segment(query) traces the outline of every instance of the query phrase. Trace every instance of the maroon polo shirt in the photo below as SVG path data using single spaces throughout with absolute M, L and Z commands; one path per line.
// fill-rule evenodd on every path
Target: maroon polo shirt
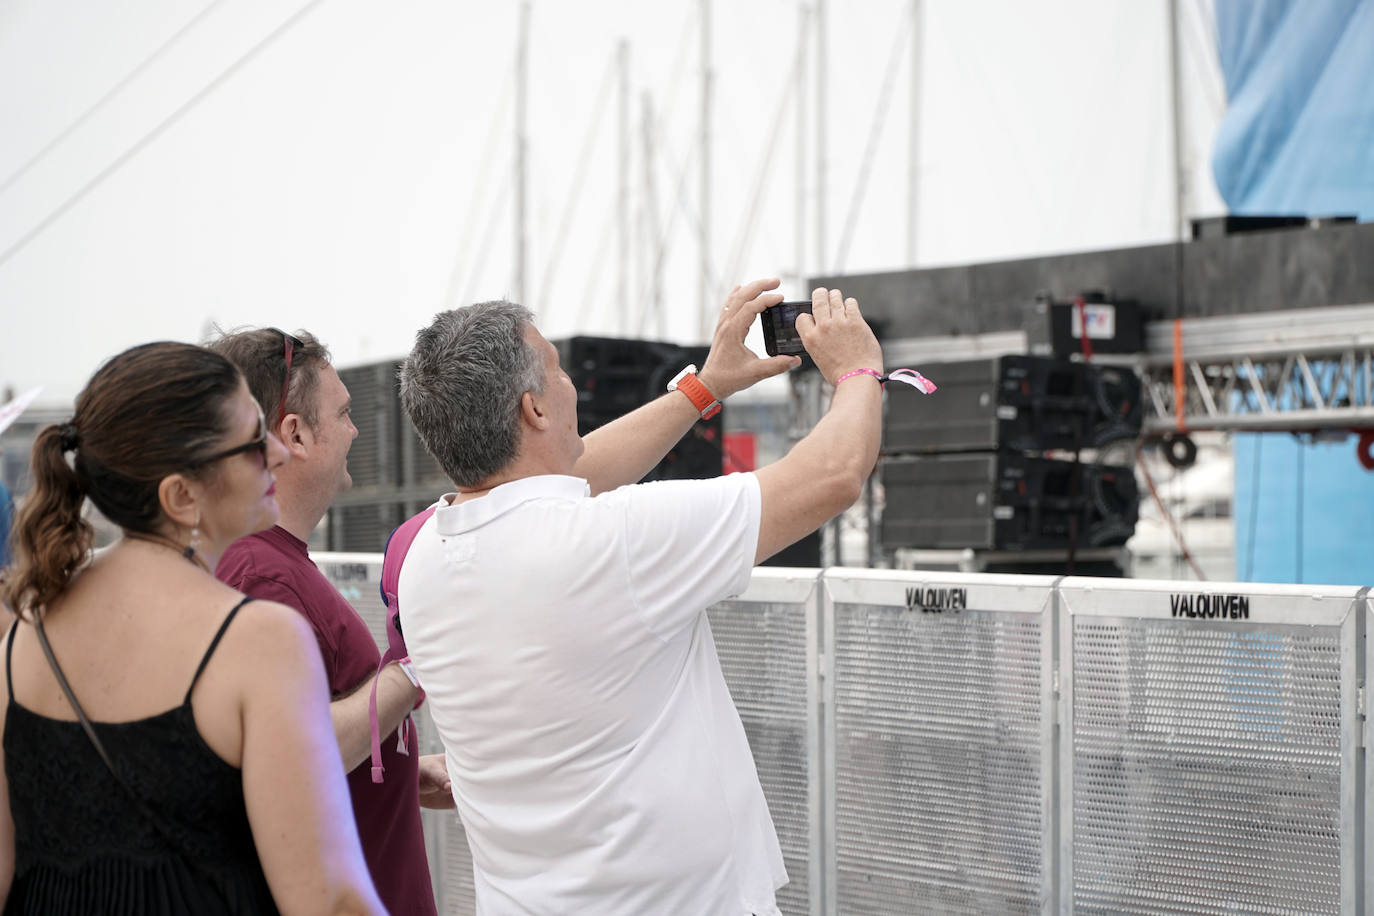
M 223 554 L 216 571 L 217 578 L 251 597 L 278 602 L 297 609 L 309 622 L 317 638 L 332 696 L 344 693 L 375 673 L 381 656 L 366 623 L 310 560 L 306 544 L 278 526 L 234 542 Z M 369 759 L 347 774 L 357 827 L 371 875 L 382 901 L 393 914 L 436 914 L 435 904 L 426 856 L 418 799 L 418 748 L 412 727 L 406 753 L 399 753 L 396 730 L 381 740 L 385 781 L 373 784 Z

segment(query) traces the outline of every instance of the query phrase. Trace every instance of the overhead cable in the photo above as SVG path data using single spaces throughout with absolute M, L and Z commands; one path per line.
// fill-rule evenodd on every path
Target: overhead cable
M 611 54 L 593 105 L 593 111 L 583 138 L 570 186 L 553 240 L 553 245 L 545 262 L 537 300 L 541 308 L 547 309 L 552 293 L 552 286 L 574 214 L 577 210 L 592 154 L 615 82 L 617 58 Z
M 477 268 L 482 259 L 474 259 L 465 257 L 473 249 L 472 238 L 488 188 L 497 187 L 490 179 L 494 161 L 498 135 L 505 126 L 511 107 L 514 79 L 514 71 L 506 70 L 506 77 L 491 118 L 480 165 L 472 184 L 473 190 L 462 221 L 462 237 L 457 247 L 443 300 L 443 308 L 449 309 L 466 304 Z M 498 188 L 498 197 L 504 202 L 503 188 Z M 481 225 L 488 227 L 491 221 L 490 217 Z M 456 298 L 461 289 L 463 293 L 463 299 Z
M 127 163 L 256 57 L 324 1 L 310 0 L 305 5 L 252 47 L 210 82 L 167 116 L 156 126 L 99 172 L 0 254 L 0 266 L 4 265 L 16 254 L 45 231 L 92 191 L 117 172 Z
M 615 225 L 616 212 L 614 207 L 607 207 L 593 256 L 588 261 L 588 275 L 573 327 L 579 329 L 588 327 L 588 314 L 601 284 L 607 275 L 603 265 L 606 263 L 609 245 Z
M 774 118 L 765 142 L 761 146 L 760 157 L 749 199 L 744 209 L 741 224 L 730 250 L 733 254 L 723 277 L 730 282 L 738 276 L 745 263 L 763 207 L 764 194 L 775 154 L 784 145 L 779 142 L 779 136 L 798 85 L 806 47 L 799 42 L 791 69 L 784 81 Z
M 1141 443 L 1136 446 L 1136 462 L 1151 494 L 1179 549 L 1180 554 L 1189 565 L 1199 581 L 1206 581 L 1206 576 L 1190 551 L 1172 514 L 1160 496 L 1147 463 L 1143 459 Z
M 491 246 L 496 236 L 495 228 L 500 222 L 506 203 L 513 191 L 514 177 L 514 164 L 509 163 L 501 181 L 495 184 L 497 191 L 491 200 L 479 247 L 470 261 L 466 280 L 462 287 L 462 294 L 457 304 L 464 305 L 473 302 L 478 283 L 484 278 L 482 270 L 486 265 Z
M 898 67 L 903 57 L 903 52 L 910 37 L 909 30 L 901 28 L 899 19 L 885 75 L 876 105 L 854 192 L 851 198 L 831 272 L 837 274 L 842 273 L 855 230 L 879 142 L 887 120 L 887 111 L 891 101 Z M 906 19 L 906 11 L 902 10 L 901 20 Z M 913 55 L 917 53 L 913 47 Z
M 122 78 L 94 103 L 85 110 L 0 184 L 0 194 L 4 193 L 73 133 L 85 124 L 108 103 L 145 72 L 208 15 L 212 11 L 223 4 L 224 0 L 213 0 L 160 45 L 156 50 Z

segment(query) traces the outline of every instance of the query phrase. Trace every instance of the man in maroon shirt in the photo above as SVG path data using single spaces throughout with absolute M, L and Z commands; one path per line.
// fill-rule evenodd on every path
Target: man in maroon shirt
M 345 459 L 357 431 L 349 417 L 350 398 L 323 345 L 309 334 L 289 335 L 274 328 L 227 334 L 209 345 L 239 365 L 269 420 L 269 426 L 292 456 L 276 473 L 276 492 L 280 513 L 278 526 L 235 542 L 224 553 L 215 572 L 221 580 L 252 597 L 280 602 L 300 610 L 314 629 L 329 679 L 332 717 L 349 784 L 357 826 L 373 881 L 385 905 L 394 914 L 435 914 L 435 904 L 425 851 L 419 807 L 452 808 L 454 804 L 442 755 L 419 756 L 414 727 L 400 728 L 420 698 L 418 689 L 401 665 L 389 664 L 378 677 L 377 702 L 384 780 L 373 782 L 370 761 L 369 703 L 371 682 L 380 661 L 379 650 L 364 621 L 310 560 L 305 542 L 337 495 L 352 485 Z

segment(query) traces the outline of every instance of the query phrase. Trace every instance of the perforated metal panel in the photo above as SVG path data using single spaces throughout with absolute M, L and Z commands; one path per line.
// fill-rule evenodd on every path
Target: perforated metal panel
M 439 493 L 450 486 L 448 477 L 434 457 L 429 453 L 409 419 L 402 410 L 400 421 L 400 449 L 404 483 L 432 484 Z
M 1049 913 L 1053 906 L 1053 788 L 1052 579 L 1044 577 L 832 571 L 823 579 L 827 594 L 826 635 L 833 661 L 832 767 L 826 784 L 833 809 L 833 912 L 846 914 L 991 913 Z
M 1067 884 L 1074 912 L 1202 914 L 1355 912 L 1356 622 L 1355 589 L 1187 583 L 1120 583 L 1071 578 L 1060 587 L 1068 718 L 1062 747 L 1072 793 L 1065 806 Z
M 471 859 L 460 820 L 454 812 L 422 810 L 422 820 L 429 867 L 439 912 L 445 916 L 472 916 L 476 911 Z M 365 621 L 381 652 L 387 649 L 384 611 L 379 590 L 382 561 L 382 554 L 317 553 L 312 556 L 316 564 Z M 422 754 L 443 753 L 442 742 L 425 706 L 414 714 Z
M 407 506 L 399 502 L 385 501 L 332 507 L 329 511 L 329 539 L 331 548 L 340 552 L 369 552 L 382 550 L 390 533 L 407 518 Z
M 1175 584 L 1069 578 L 1052 598 L 1049 578 L 831 570 L 817 599 L 816 571 L 758 569 L 746 594 L 709 610 L 722 667 L 745 727 L 792 881 L 777 896 L 785 914 L 1027 913 L 1355 913 L 1363 886 L 1358 865 L 1374 871 L 1374 851 L 1360 839 L 1374 821 L 1374 806 L 1359 807 L 1358 784 L 1374 798 L 1374 773 L 1363 762 L 1357 693 L 1374 650 L 1363 646 L 1363 591 L 1315 587 L 1209 585 L 1175 594 Z M 441 914 L 474 913 L 471 864 L 460 822 L 449 813 L 425 812 L 426 841 Z M 376 584 L 380 555 L 318 555 L 317 561 L 384 641 Z M 417 719 L 424 752 L 442 750 L 424 711 Z M 1055 741 L 1055 665 L 1060 671 L 1061 732 Z
M 351 395 L 351 418 L 359 433 L 350 448 L 348 458 L 349 469 L 354 485 L 361 488 L 393 485 L 400 482 L 398 458 L 400 413 L 396 361 L 388 361 L 339 370 L 339 375 Z
M 431 875 L 440 916 L 475 916 L 476 906 L 472 860 L 461 820 L 456 812 L 422 809 L 422 820 Z M 415 713 L 422 754 L 439 754 L 445 750 L 427 707 L 423 706 Z
M 724 676 L 743 723 L 782 851 L 790 882 L 777 892 L 777 902 L 785 916 L 807 916 L 816 905 L 818 823 L 816 747 L 819 737 L 815 714 L 815 666 L 808 664 L 808 645 L 815 637 L 815 595 L 818 585 L 818 570 L 756 569 L 749 589 L 737 599 L 714 606 L 707 611 Z
M 382 652 L 387 648 L 384 611 L 379 590 L 382 557 L 381 553 L 316 552 L 311 555 L 312 560 L 330 582 L 361 616 Z

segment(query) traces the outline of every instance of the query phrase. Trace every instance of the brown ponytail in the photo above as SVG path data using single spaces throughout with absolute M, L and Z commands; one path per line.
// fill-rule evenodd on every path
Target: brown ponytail
M 80 515 L 87 496 L 106 518 L 127 531 L 155 533 L 164 520 L 157 487 L 168 475 L 193 469 L 197 459 L 210 453 L 228 430 L 228 402 L 242 383 L 240 373 L 228 359 L 203 347 L 162 341 L 135 347 L 110 359 L 93 376 L 78 397 L 72 422 L 43 428 L 35 442 L 31 458 L 34 485 L 14 525 L 16 561 L 0 589 L 0 598 L 22 617 L 30 619 L 59 596 L 88 556 L 93 538 L 92 528 Z M 70 467 L 66 452 L 74 453 Z
M 85 492 L 77 475 L 67 463 L 64 452 L 62 427 L 50 424 L 37 435 L 31 455 L 32 489 L 16 519 L 13 531 L 18 561 L 5 580 L 0 597 L 22 617 L 29 620 L 34 609 L 41 609 L 61 593 L 90 550 L 93 537 L 92 526 L 81 516 Z

